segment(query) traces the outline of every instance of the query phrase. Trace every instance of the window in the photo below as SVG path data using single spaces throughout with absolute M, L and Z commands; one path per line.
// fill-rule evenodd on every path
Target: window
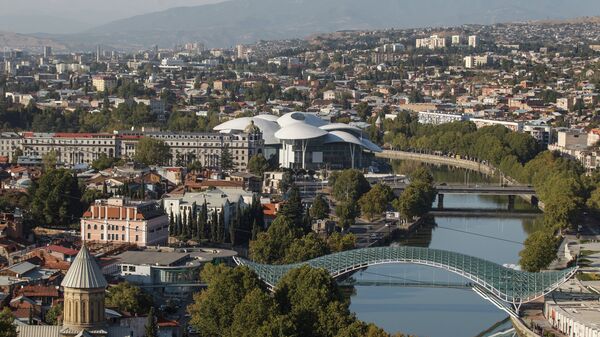
M 122 226 L 121 230 L 124 231 L 125 231 L 125 226 Z
M 135 266 L 129 266 L 129 271 L 131 272 L 135 272 L 136 268 Z
M 135 241 L 138 242 L 139 241 L 138 236 L 137 234 L 135 237 Z
M 87 238 L 88 240 L 91 239 L 91 234 L 89 233 L 87 233 Z
M 100 235 L 100 239 L 103 240 L 104 240 L 104 236 L 102 232 Z
M 123 234 L 121 234 L 121 240 L 124 241 L 125 241 L 125 235 Z
M 87 227 L 88 230 L 91 229 L 91 226 L 88 222 Z
M 102 230 L 104 230 L 104 225 L 101 225 L 100 228 Z
M 97 230 L 97 226 L 98 225 L 94 224 L 94 230 Z

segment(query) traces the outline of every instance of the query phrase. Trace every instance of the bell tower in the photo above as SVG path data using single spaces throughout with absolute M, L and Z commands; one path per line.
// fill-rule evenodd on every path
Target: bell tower
M 99 267 L 90 253 L 86 246 L 83 246 L 70 267 L 61 284 L 64 290 L 64 298 L 63 329 L 60 333 L 66 337 L 74 336 L 85 330 L 94 335 L 106 335 L 104 310 L 105 292 L 107 283 Z

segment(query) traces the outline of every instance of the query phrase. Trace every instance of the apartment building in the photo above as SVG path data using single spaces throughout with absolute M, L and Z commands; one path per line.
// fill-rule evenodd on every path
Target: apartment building
M 433 35 L 428 38 L 426 38 L 416 39 L 416 48 L 428 48 L 434 50 L 434 49 L 445 48 L 446 46 L 446 38 L 438 35 Z
M 480 41 L 478 36 L 476 35 L 472 35 L 468 37 L 468 46 L 474 48 L 478 47 Z
M 117 81 L 115 77 L 106 75 L 96 75 L 92 77 L 92 84 L 96 91 L 101 92 L 115 88 L 117 85 Z
M 155 201 L 133 201 L 121 197 L 96 200 L 83 215 L 80 221 L 81 227 L 81 237 L 82 241 L 122 244 L 133 244 L 141 247 L 167 244 L 169 232 L 169 222 L 168 218 Z
M 480 56 L 468 56 L 464 58 L 464 60 L 465 68 L 469 69 L 482 67 L 486 66 L 490 64 L 490 57 L 487 55 L 482 55 Z
M 419 123 L 424 124 L 429 124 L 438 125 L 458 121 L 462 121 L 467 120 L 467 116 L 457 113 L 451 113 L 436 111 L 423 111 L 418 113 L 418 117 Z

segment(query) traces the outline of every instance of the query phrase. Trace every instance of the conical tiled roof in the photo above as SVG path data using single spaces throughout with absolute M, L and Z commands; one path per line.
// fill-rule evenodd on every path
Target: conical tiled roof
M 61 286 L 67 288 L 86 289 L 103 288 L 107 287 L 107 283 L 98 265 L 85 245 L 84 245 L 75 258 L 63 280 Z

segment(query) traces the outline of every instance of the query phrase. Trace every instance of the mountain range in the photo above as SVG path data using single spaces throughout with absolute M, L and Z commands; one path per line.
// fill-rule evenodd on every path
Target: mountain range
M 190 7 L 180 7 L 118 20 L 75 34 L 52 36 L 60 42 L 81 48 L 97 43 L 119 47 L 141 48 L 157 44 L 162 47 L 170 47 L 176 44 L 192 41 L 200 41 L 211 47 L 226 47 L 241 43 L 252 43 L 260 40 L 294 38 L 300 38 L 315 33 L 352 29 L 404 28 L 432 26 L 453 26 L 470 23 L 481 24 L 535 20 L 549 20 L 583 16 L 600 15 L 600 1 L 595 0 L 384 0 L 231 0 L 219 3 Z

